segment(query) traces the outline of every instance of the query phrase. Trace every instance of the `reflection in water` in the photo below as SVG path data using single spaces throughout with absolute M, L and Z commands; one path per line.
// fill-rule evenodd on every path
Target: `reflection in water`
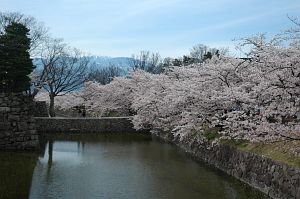
M 29 197 L 29 195 L 34 169 L 38 159 L 38 154 L 34 153 L 21 153 L 5 152 L 1 152 L 0 155 L 0 199 L 25 199 Z
M 49 140 L 48 145 L 48 167 L 51 168 L 53 156 L 53 140 Z
M 149 136 L 141 135 L 124 134 L 122 135 L 81 135 L 61 136 L 48 137 L 44 143 L 43 150 L 35 167 L 31 185 L 30 194 L 30 199 L 54 199 L 59 198 L 63 199 L 102 198 L 118 198 L 122 199 L 131 198 L 145 199 L 152 198 L 173 198 L 171 199 L 184 198 L 210 199 L 219 198 L 265 198 L 261 194 L 245 186 L 233 179 L 193 161 L 182 152 L 176 148 L 167 144 L 163 144 L 153 140 Z

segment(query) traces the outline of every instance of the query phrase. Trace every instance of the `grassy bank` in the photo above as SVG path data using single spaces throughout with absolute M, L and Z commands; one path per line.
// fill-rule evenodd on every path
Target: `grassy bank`
M 286 140 L 278 141 L 270 143 L 252 143 L 247 141 L 243 141 L 239 140 L 240 141 L 232 140 L 222 140 L 221 143 L 222 144 L 230 145 L 235 147 L 240 150 L 253 153 L 267 157 L 276 161 L 282 162 L 288 164 L 288 165 L 300 168 L 300 141 L 298 140 Z
M 222 144 L 229 145 L 234 147 L 240 150 L 253 153 L 267 157 L 276 161 L 282 162 L 288 164 L 288 165 L 300 168 L 300 140 L 284 140 L 268 143 L 253 143 L 248 141 L 242 140 L 232 140 L 224 139 L 219 142 Z M 204 136 L 210 141 L 212 141 L 221 137 L 218 133 L 218 129 L 216 128 L 212 128 L 210 129 L 206 129 L 204 133 Z

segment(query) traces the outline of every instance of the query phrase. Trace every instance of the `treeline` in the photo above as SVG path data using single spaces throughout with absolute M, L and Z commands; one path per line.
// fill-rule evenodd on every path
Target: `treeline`
M 213 138 L 217 139 L 240 139 L 255 142 L 271 142 L 284 139 L 289 140 L 300 140 L 300 34 L 300 21 L 295 18 L 290 18 L 295 27 L 278 34 L 269 40 L 263 34 L 242 39 L 239 47 L 245 47 L 250 50 L 248 55 L 249 59 L 241 59 L 223 55 L 219 53 L 214 53 L 211 58 L 206 58 L 205 53 L 199 63 L 178 66 L 172 65 L 161 73 L 149 73 L 145 67 L 149 65 L 143 63 L 127 77 L 117 77 L 110 84 L 102 85 L 96 82 L 86 82 L 83 90 L 61 100 L 66 103 L 59 104 L 65 110 L 71 106 L 84 105 L 88 113 L 95 116 L 102 116 L 112 114 L 127 115 L 132 114 L 135 128 L 149 129 L 154 133 L 171 133 L 178 138 L 188 136 L 200 142 L 207 138 L 207 129 L 213 128 L 216 132 Z
M 209 47 L 203 44 L 194 45 L 190 51 L 189 55 L 184 55 L 178 58 L 172 58 L 170 57 L 162 58 L 159 53 L 155 53 L 148 51 L 140 51 L 140 53 L 132 55 L 132 60 L 130 66 L 134 71 L 139 69 L 153 74 L 157 74 L 165 72 L 170 66 L 185 66 L 193 64 L 197 64 L 202 63 L 209 59 L 210 59 L 214 56 L 218 56 L 222 55 L 224 56 L 229 54 L 228 48 L 222 48 L 218 49 Z

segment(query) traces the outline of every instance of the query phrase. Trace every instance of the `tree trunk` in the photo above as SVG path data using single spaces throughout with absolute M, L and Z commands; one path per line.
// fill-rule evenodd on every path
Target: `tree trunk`
M 55 117 L 54 105 L 54 101 L 55 95 L 53 94 L 49 94 L 50 99 L 50 103 L 49 110 L 50 117 Z

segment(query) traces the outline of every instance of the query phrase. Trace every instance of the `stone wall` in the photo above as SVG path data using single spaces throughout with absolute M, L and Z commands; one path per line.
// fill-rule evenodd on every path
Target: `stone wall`
M 257 189 L 263 192 L 272 198 L 296 199 L 300 199 L 300 168 L 294 168 L 283 163 L 280 163 L 258 155 L 247 152 L 240 151 L 233 147 L 225 145 L 218 145 L 212 146 L 212 143 L 200 141 L 195 138 L 176 139 L 168 134 L 158 134 L 159 137 L 178 146 L 192 156 L 197 160 L 204 162 L 225 172 L 230 175 L 231 175 Z
M 48 118 L 37 117 L 35 118 L 37 126 L 38 133 L 121 133 L 125 132 L 127 133 L 136 132 L 131 121 L 131 117 L 118 117 L 96 118 L 64 118 L 62 117 Z
M 32 103 L 34 103 L 32 107 L 32 109 L 34 117 L 49 117 L 47 103 L 46 105 L 46 101 L 35 101 Z
M 28 150 L 37 149 L 39 145 L 37 131 L 36 133 L 35 122 L 32 116 L 31 110 L 32 102 L 31 98 L 27 97 L 20 93 L 9 94 L 5 93 L 0 93 L 0 150 Z

